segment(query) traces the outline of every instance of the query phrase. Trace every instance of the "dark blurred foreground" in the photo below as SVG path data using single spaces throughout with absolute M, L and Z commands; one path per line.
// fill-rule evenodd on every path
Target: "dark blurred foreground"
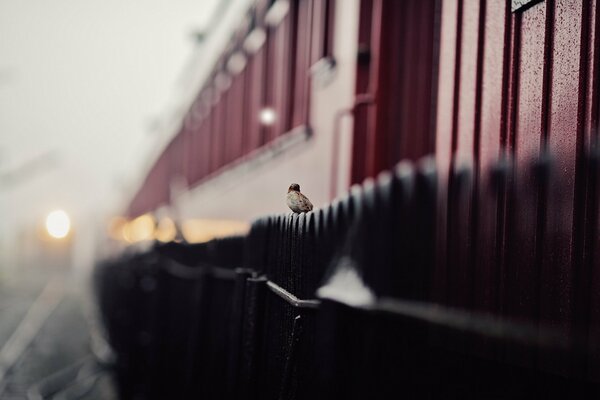
M 0 281 L 0 399 L 113 399 L 117 397 L 112 379 L 105 366 L 92 351 L 94 323 L 91 311 L 88 287 L 73 276 L 72 271 L 64 267 L 57 268 L 45 265 L 17 271 Z
M 473 174 L 468 167 L 454 169 L 448 182 L 439 182 L 433 163 L 404 164 L 326 207 L 310 213 L 268 216 L 255 221 L 248 236 L 227 238 L 197 245 L 179 243 L 159 244 L 139 252 L 134 250 L 98 265 L 95 278 L 102 314 L 117 358 L 116 371 L 122 398 L 294 399 L 437 398 L 515 399 L 520 398 L 596 398 L 600 392 L 599 312 L 595 304 L 600 286 L 596 247 L 566 265 L 559 255 L 572 244 L 561 240 L 572 229 L 560 223 L 560 211 L 565 203 L 564 183 L 552 173 L 556 161 L 546 155 L 518 171 L 509 159 L 498 163 L 484 179 L 492 189 L 470 197 Z M 598 199 L 598 154 L 592 154 L 583 166 L 592 199 Z M 598 231 L 598 206 L 590 206 L 590 214 L 576 224 L 592 241 Z M 491 202 L 509 210 L 501 222 L 495 213 L 485 214 Z M 464 223 L 472 209 L 477 215 L 480 231 Z M 542 224 L 545 236 L 532 243 L 531 233 Z M 547 214 L 531 209 L 534 204 L 542 204 Z M 487 253 L 483 244 L 499 243 Z M 439 219 L 441 206 L 447 219 Z

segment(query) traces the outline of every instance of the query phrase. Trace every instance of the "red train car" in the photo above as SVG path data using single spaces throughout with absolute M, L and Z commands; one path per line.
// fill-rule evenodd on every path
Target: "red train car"
M 404 159 L 416 160 L 434 154 L 441 186 L 450 188 L 439 197 L 437 224 L 438 269 L 434 274 L 437 299 L 449 304 L 545 323 L 569 338 L 579 326 L 599 326 L 598 291 L 588 289 L 600 287 L 597 190 L 584 167 L 586 156 L 598 140 L 600 17 L 597 0 L 486 0 L 478 1 L 456 0 L 258 0 L 239 18 L 241 22 L 182 121 L 179 130 L 157 160 L 128 207 L 129 217 L 165 209 L 177 210 L 178 218 L 221 218 L 249 220 L 263 214 L 285 211 L 284 193 L 291 182 L 298 182 L 316 205 L 322 204 Z M 561 183 L 559 194 L 541 185 L 528 192 L 503 192 L 490 198 L 493 183 L 489 171 L 498 159 L 514 160 L 515 169 L 524 172 L 532 159 L 544 159 L 548 153 L 555 155 L 557 180 Z M 475 173 L 458 201 L 450 201 L 460 183 L 457 177 L 464 168 Z M 538 363 L 545 368 L 561 372 L 566 368 L 542 357 L 539 361 L 525 353 L 517 362 L 525 364 Z M 516 187 L 531 185 L 533 172 L 515 173 Z M 461 266 L 450 278 L 443 270 L 448 263 Z M 185 190 L 172 191 L 173 183 L 184 180 Z
M 559 172 L 570 185 L 571 206 L 557 216 L 563 224 L 573 224 L 580 214 L 578 204 L 585 205 L 585 180 L 577 174 L 578 162 L 592 141 L 598 117 L 598 12 L 595 1 L 515 1 L 490 0 L 479 2 L 455 0 L 407 1 L 264 0 L 255 2 L 246 14 L 194 101 L 173 138 L 153 166 L 129 206 L 128 214 L 133 217 L 171 204 L 186 216 L 247 218 L 283 209 L 281 198 L 290 181 L 298 181 L 318 204 L 330 201 L 332 197 L 406 158 L 415 160 L 427 154 L 434 154 L 443 177 L 459 164 L 473 165 L 480 175 L 497 158 L 510 155 L 522 163 L 547 148 L 563 155 Z M 173 180 L 184 178 L 188 194 L 177 197 L 172 192 Z M 534 215 L 540 204 L 532 204 L 530 210 L 515 210 Z M 479 182 L 477 190 L 484 191 L 486 182 Z M 571 255 L 562 253 L 563 262 Z M 493 245 L 482 240 L 483 247 Z
M 183 177 L 191 195 L 180 208 L 191 215 L 249 217 L 280 209 L 280 195 L 291 179 L 301 182 L 317 202 L 322 202 L 403 159 L 435 153 L 439 167 L 448 170 L 458 162 L 475 164 L 481 171 L 501 155 L 510 154 L 521 160 L 537 154 L 543 146 L 571 156 L 560 171 L 575 184 L 577 157 L 589 143 L 597 118 L 597 10 L 595 1 L 497 1 L 473 2 L 456 0 L 406 1 L 262 0 L 253 4 L 246 14 L 239 17 L 242 21 L 181 123 L 180 129 L 154 165 L 128 208 L 132 217 L 181 200 L 170 196 L 171 181 Z M 240 197 L 247 201 L 242 211 L 236 202 Z M 266 117 L 274 121 L 261 121 L 261 109 Z

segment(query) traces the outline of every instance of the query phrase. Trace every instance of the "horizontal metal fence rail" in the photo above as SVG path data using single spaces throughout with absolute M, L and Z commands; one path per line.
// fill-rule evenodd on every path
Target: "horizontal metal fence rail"
M 99 303 L 117 360 L 115 367 L 123 398 L 289 399 L 403 397 L 412 398 L 578 398 L 600 391 L 600 264 L 598 244 L 599 222 L 599 153 L 594 149 L 581 164 L 586 200 L 572 226 L 563 228 L 554 214 L 545 211 L 565 208 L 562 178 L 552 172 L 557 160 L 548 154 L 517 171 L 512 160 L 501 160 L 484 176 L 476 176 L 468 166 L 455 167 L 445 185 L 440 186 L 435 165 L 427 158 L 416 164 L 400 163 L 395 169 L 352 189 L 348 195 L 308 214 L 269 215 L 254 222 L 247 236 L 222 239 L 199 245 L 171 243 L 99 263 L 95 279 Z M 551 255 L 567 248 L 574 249 L 569 263 L 557 263 Z M 491 242 L 494 250 L 487 255 L 478 244 Z M 473 190 L 485 179 L 487 191 Z M 561 240 L 572 235 L 576 244 Z

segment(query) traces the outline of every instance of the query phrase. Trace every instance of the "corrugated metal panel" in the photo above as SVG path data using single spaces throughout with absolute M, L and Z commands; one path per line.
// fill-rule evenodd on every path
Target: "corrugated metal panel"
M 272 104 L 277 116 L 275 123 L 273 126 L 272 139 L 283 134 L 292 128 L 290 119 L 293 96 L 293 76 L 295 64 L 294 53 L 294 31 L 296 28 L 296 11 L 294 6 L 290 6 L 288 13 L 279 24 L 271 30 L 269 40 L 270 59 L 269 66 L 273 69 L 270 69 L 269 77 L 273 82 Z
M 508 69 L 503 61 L 509 54 L 509 46 L 505 45 L 509 28 L 506 17 L 507 10 L 504 2 L 488 2 L 483 9 L 486 13 L 485 17 L 480 16 L 480 20 L 484 25 L 480 43 L 485 43 L 485 52 L 480 47 L 481 85 L 490 90 L 483 90 L 480 99 L 480 107 L 479 132 L 487 132 L 478 136 L 477 157 L 480 165 L 476 195 L 479 199 L 479 209 L 473 211 L 477 222 L 474 235 L 477 239 L 477 245 L 475 249 L 475 264 L 484 267 L 474 271 L 474 283 L 473 304 L 481 310 L 492 312 L 500 312 L 500 302 L 499 268 L 501 257 L 498 240 L 501 235 L 502 223 L 498 219 L 498 207 L 501 201 L 494 183 L 489 176 L 480 172 L 488 170 L 502 156 L 500 143 L 506 129 L 507 91 L 507 83 L 496 77 L 504 75 Z
M 432 91 L 437 63 L 437 46 L 435 41 L 437 1 L 406 1 L 364 0 L 361 5 L 361 25 L 358 39 L 362 48 L 360 57 L 357 78 L 357 95 L 369 94 L 375 100 L 366 112 L 362 109 L 353 110 L 355 118 L 355 143 L 353 153 L 353 183 L 357 183 L 368 177 L 373 177 L 383 170 L 388 169 L 402 159 L 415 160 L 434 151 L 434 143 L 431 127 L 433 118 Z
M 589 133 L 597 124 L 597 40 L 594 36 L 598 25 L 598 14 L 595 1 L 545 1 L 511 14 L 509 2 L 498 0 L 476 2 L 446 0 L 442 2 L 440 65 L 436 138 L 436 156 L 443 178 L 450 176 L 451 194 L 461 189 L 449 171 L 456 171 L 462 163 L 474 164 L 477 170 L 470 194 L 465 201 L 479 197 L 480 208 L 462 211 L 446 210 L 442 199 L 440 243 L 442 258 L 446 253 L 455 262 L 464 262 L 463 278 L 453 276 L 452 289 L 459 298 L 456 303 L 548 323 L 568 338 L 576 321 L 588 312 L 578 309 L 575 301 L 583 283 L 581 269 L 584 243 L 590 243 L 587 215 L 592 215 L 588 180 L 579 168 L 589 147 Z M 524 171 L 533 158 L 544 153 L 546 149 L 560 156 L 554 172 L 564 188 L 559 194 L 545 184 L 542 176 L 524 172 L 514 177 L 517 188 L 533 188 L 489 196 L 493 183 L 489 178 L 491 161 L 504 155 L 514 157 L 519 170 Z M 563 372 L 568 366 L 559 365 L 551 359 L 538 359 L 547 369 Z M 470 271 L 471 261 L 486 259 L 490 260 L 484 270 Z M 537 356 L 524 354 L 519 362 L 534 363 Z M 440 264 L 436 280 L 445 280 L 444 266 Z M 468 248 L 457 249 L 452 246 L 456 243 L 467 243 Z M 465 233 L 470 240 L 455 239 Z
M 310 67 L 310 51 L 311 47 L 310 36 L 312 19 L 310 13 L 311 13 L 312 1 L 308 0 L 301 0 L 297 2 L 297 19 L 295 33 L 295 56 L 294 75 L 293 84 L 294 82 L 293 92 L 294 100 L 291 112 L 292 116 L 291 124 L 294 128 L 308 122 L 310 83 L 305 75 L 308 71 Z

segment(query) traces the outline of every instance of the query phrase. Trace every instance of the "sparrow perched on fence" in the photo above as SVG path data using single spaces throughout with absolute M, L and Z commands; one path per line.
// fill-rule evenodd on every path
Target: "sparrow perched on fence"
M 286 201 L 288 206 L 293 212 L 297 213 L 308 212 L 313 210 L 313 206 L 309 199 L 304 195 L 300 191 L 300 186 L 294 183 L 289 186 Z

